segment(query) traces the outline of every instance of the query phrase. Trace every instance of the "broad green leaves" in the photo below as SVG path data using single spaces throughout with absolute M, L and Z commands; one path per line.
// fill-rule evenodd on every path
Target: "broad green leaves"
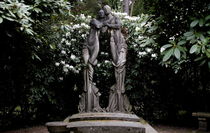
M 196 52 L 198 48 L 198 45 L 194 44 L 196 45 L 194 45 L 190 48 L 190 52 L 191 54 Z
M 174 53 L 175 57 L 178 59 L 180 59 L 180 50 L 177 48 L 175 48 Z
M 67 1 L 59 0 L 53 0 L 55 1 L 49 0 L 44 0 L 46 1 L 38 0 L 34 1 L 31 5 L 26 4 L 26 2 L 22 1 L 12 1 L 8 0 L 6 1 L 0 2 L 0 25 L 3 21 L 4 20 L 11 21 L 19 24 L 20 26 L 17 27 L 18 30 L 25 33 L 29 35 L 34 35 L 36 34 L 33 28 L 35 21 L 39 21 L 40 19 L 50 15 L 51 13 L 60 12 L 64 12 L 61 10 L 69 10 L 70 6 L 68 2 Z M 46 12 L 41 11 L 43 7 L 45 11 L 47 7 L 50 10 Z M 39 18 L 39 20 L 36 20 L 36 18 Z M 34 18 L 34 15 L 35 16 L 37 17 Z
M 168 41 L 172 44 L 167 44 L 161 47 L 161 51 L 160 51 L 164 56 L 162 61 L 164 62 L 168 61 L 173 55 L 176 59 L 180 60 L 181 56 L 181 51 L 184 55 L 185 53 L 185 47 L 184 49 L 181 45 L 185 44 L 187 42 L 183 40 L 182 40 L 177 43 L 176 42 L 171 40 L 172 41 Z
M 190 25 L 190 27 L 195 27 L 199 22 L 199 20 L 194 20 Z
M 210 51 L 210 24 L 209 19 L 210 21 L 210 15 L 206 16 L 206 17 L 193 20 L 190 24 L 190 30 L 186 32 L 181 36 L 179 38 L 175 38 L 175 40 L 179 40 L 177 44 L 176 41 L 169 41 L 169 44 L 167 44 L 161 47 L 161 50 L 160 50 L 163 56 L 163 60 L 162 61 L 166 63 L 170 61 L 170 62 L 175 63 L 185 59 L 192 60 L 199 63 L 199 65 L 203 65 L 208 64 L 209 67 Z M 193 54 L 194 56 L 189 56 Z M 176 58 L 171 58 L 174 57 Z
M 163 58 L 163 60 L 164 62 L 168 60 L 172 55 L 174 50 L 173 48 L 172 48 L 168 50 L 165 54 Z

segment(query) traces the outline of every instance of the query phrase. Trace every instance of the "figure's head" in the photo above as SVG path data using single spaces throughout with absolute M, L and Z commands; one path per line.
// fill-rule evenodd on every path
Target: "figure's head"
M 103 8 L 105 15 L 109 15 L 111 12 L 111 7 L 107 5 L 106 4 Z
M 99 18 L 104 18 L 105 16 L 104 10 L 101 9 L 98 13 Z

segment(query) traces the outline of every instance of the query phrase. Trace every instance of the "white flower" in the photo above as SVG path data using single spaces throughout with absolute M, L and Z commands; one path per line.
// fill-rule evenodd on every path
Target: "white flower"
M 72 54 L 70 57 L 72 60 L 76 59 L 76 56 Z
M 61 53 L 65 55 L 66 53 L 66 51 L 62 50 Z
M 70 36 L 70 32 L 67 32 L 66 35 L 66 37 L 69 37 Z
M 111 62 L 107 60 L 106 61 L 105 59 L 105 64 L 107 64 Z
M 136 27 L 135 30 L 135 31 L 139 31 L 140 29 L 140 27 Z
M 117 12 L 113 12 L 114 15 L 121 16 L 127 16 L 128 14 L 127 13 Z
M 153 53 L 151 56 L 151 57 L 156 58 L 157 56 L 157 54 Z
M 63 78 L 64 77 L 59 77 L 59 81 L 60 79 L 62 82 Z
M 175 40 L 175 39 L 174 35 L 173 37 L 168 38 L 171 40 Z
M 64 66 L 65 62 L 66 61 L 61 61 L 61 65 L 62 63 Z
M 69 64 L 65 64 L 65 66 L 63 67 L 69 68 L 70 67 Z
M 149 54 L 152 50 L 151 48 L 146 48 L 146 50 Z
M 146 55 L 147 54 L 144 50 L 143 52 L 139 52 L 138 54 L 140 57 Z
M 72 45 L 71 44 L 71 43 L 67 41 L 66 44 L 68 46 Z
M 80 35 L 84 38 L 86 37 L 86 34 L 84 34 Z
M 76 25 L 73 25 L 72 29 L 76 29 L 80 28 L 80 25 L 78 24 L 74 24 Z
M 81 26 L 87 29 L 89 28 L 89 25 L 85 24 L 86 23 L 81 23 Z
M 65 40 L 65 38 L 62 38 L 61 41 L 62 44 Z
M 138 36 L 139 41 L 140 40 L 144 38 L 143 36 Z
M 55 65 L 58 66 L 61 64 L 57 62 L 56 61 Z
M 79 73 L 79 71 L 77 70 L 73 71 L 76 73 Z
M 85 19 L 86 18 L 84 14 L 80 14 L 80 18 L 83 19 Z
M 99 63 L 98 62 L 97 67 L 100 67 L 102 65 Z
M 125 16 L 124 18 L 129 20 L 132 21 L 136 21 L 141 18 L 139 17 L 135 17 Z
M 150 22 L 149 22 L 144 26 L 149 27 L 151 27 L 152 23 Z
M 77 40 L 75 39 L 71 39 L 72 42 L 73 40 L 73 42 Z
M 142 28 L 146 23 L 147 22 L 142 22 L 141 25 Z
M 69 70 L 65 67 L 63 67 L 63 71 L 67 73 L 68 71 Z
M 68 67 L 71 69 L 75 69 L 74 68 L 72 65 Z

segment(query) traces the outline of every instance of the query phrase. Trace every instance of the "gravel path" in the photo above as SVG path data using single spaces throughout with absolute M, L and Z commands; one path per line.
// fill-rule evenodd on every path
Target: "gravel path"
M 154 128 L 160 133 L 195 133 L 194 129 L 186 128 L 175 127 L 169 126 L 159 125 L 154 126 Z M 37 127 L 33 127 L 24 129 L 15 130 L 11 131 L 1 132 L 2 133 L 48 133 L 48 132 L 45 126 L 35 126 Z M 209 131 L 208 133 L 210 133 Z

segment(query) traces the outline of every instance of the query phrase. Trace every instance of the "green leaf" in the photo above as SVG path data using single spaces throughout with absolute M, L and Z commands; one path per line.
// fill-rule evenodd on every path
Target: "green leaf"
M 184 33 L 184 36 L 189 37 L 187 36 L 192 36 L 193 34 L 193 32 L 189 31 L 191 32 L 188 32 Z
M 3 18 L 0 17 L 0 25 L 3 21 Z
M 198 65 L 200 66 L 204 65 L 206 62 L 206 60 L 204 60 Z
M 41 60 L 39 56 L 35 54 L 35 58 L 39 60 L 40 62 Z
M 191 54 L 195 52 L 196 52 L 196 51 L 198 47 L 198 45 L 194 44 L 196 45 L 194 45 L 190 48 L 190 52 Z
M 178 59 L 180 59 L 180 50 L 177 48 L 175 48 L 174 53 L 175 57 Z
M 176 42 L 172 40 L 168 41 L 174 45 L 176 45 Z
M 162 46 L 160 50 L 162 52 L 166 50 L 168 48 L 174 46 L 171 44 L 167 44 L 163 46 Z
M 186 40 L 191 40 L 195 38 L 195 35 L 190 35 L 192 36 L 188 36 Z
M 167 51 L 163 58 L 163 62 L 167 61 L 172 55 L 174 50 L 172 47 L 171 49 Z
M 206 21 L 210 19 L 210 15 L 209 15 L 205 17 L 205 21 Z
M 29 29 L 30 28 L 25 28 L 25 32 L 28 34 L 33 35 L 33 30 Z
M 53 44 L 48 45 L 50 46 L 50 48 L 54 50 L 55 48 L 56 50 L 56 46 Z
M 206 51 L 205 52 L 207 57 L 210 58 L 210 49 L 206 49 Z
M 208 63 L 208 67 L 210 70 L 210 60 Z
M 199 61 L 203 59 L 205 57 L 201 56 L 197 58 L 193 61 Z
M 199 21 L 199 25 L 201 28 L 204 24 L 204 21 L 205 20 L 201 19 Z
M 200 40 L 203 42 L 207 41 L 205 39 L 205 38 L 203 34 L 200 35 Z
M 186 43 L 186 41 L 184 40 L 182 40 L 177 43 L 178 45 L 182 45 Z
M 199 19 L 198 21 L 197 19 L 193 21 L 190 25 L 190 27 L 194 27 L 199 23 Z
M 34 11 L 37 13 L 41 13 L 42 11 L 42 10 L 38 8 L 34 8 Z
M 179 45 L 177 45 L 177 47 L 180 51 L 181 52 L 185 53 L 186 49 L 186 48 Z
M 15 21 L 15 19 L 5 16 L 1 16 L 4 18 L 10 21 Z

